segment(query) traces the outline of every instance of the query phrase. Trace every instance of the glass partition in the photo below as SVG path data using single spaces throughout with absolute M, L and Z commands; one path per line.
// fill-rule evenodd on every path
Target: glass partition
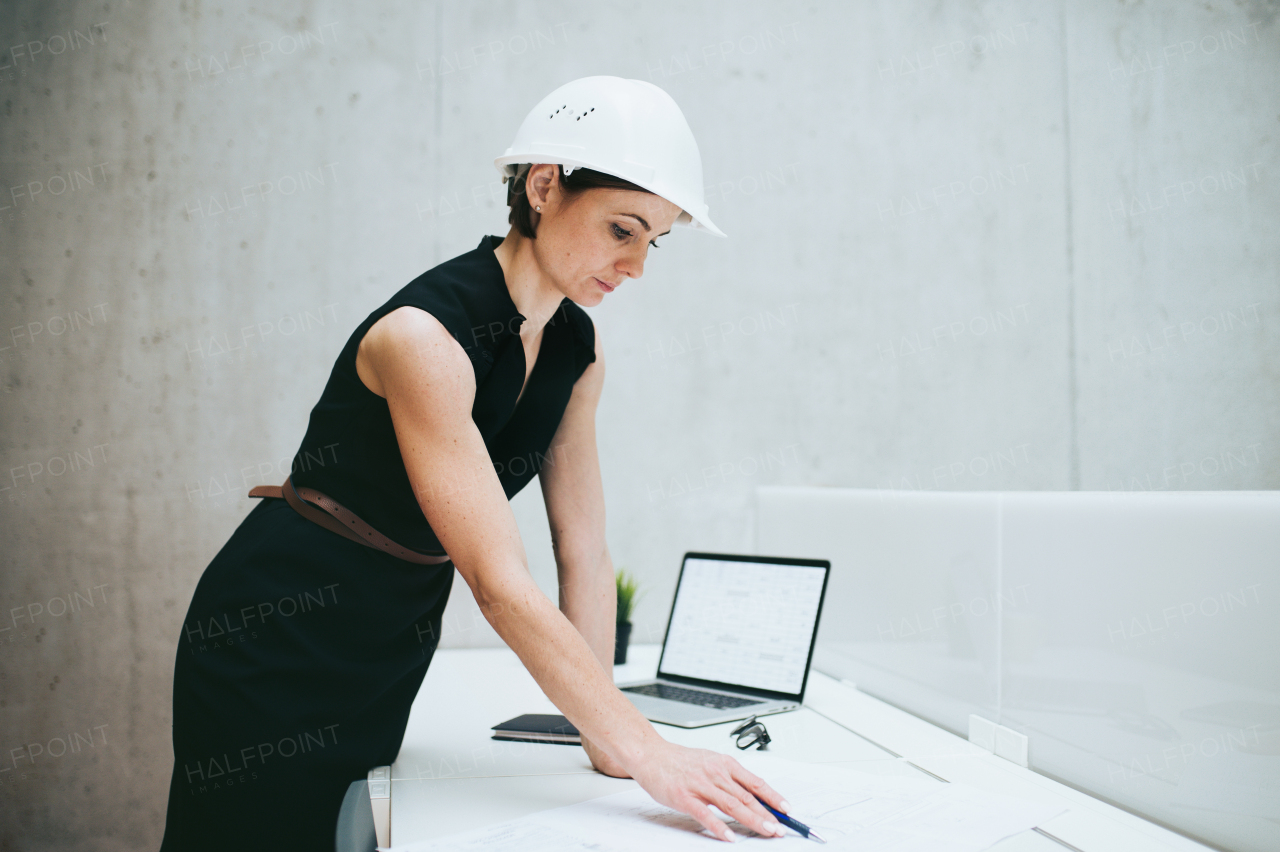
M 859 688 L 963 736 L 971 711 L 1028 735 L 1031 768 L 1209 843 L 1243 851 L 1280 849 L 1280 492 L 1053 493 L 932 493 L 806 488 L 761 488 L 758 492 L 758 552 L 831 559 L 833 567 L 814 664 L 819 671 L 856 682 Z
M 833 489 L 771 488 L 759 489 L 759 553 L 830 559 L 832 568 L 814 656 L 814 668 L 857 683 L 861 689 L 964 736 L 970 712 L 992 717 L 998 710 L 999 660 L 997 499 L 994 495 L 924 494 L 904 504 L 893 492 Z M 917 511 L 927 512 L 931 534 L 922 536 Z

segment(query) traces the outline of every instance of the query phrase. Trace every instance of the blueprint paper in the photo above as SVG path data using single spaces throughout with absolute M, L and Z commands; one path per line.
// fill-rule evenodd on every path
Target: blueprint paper
M 895 852 L 978 852 L 1011 835 L 1027 830 L 1060 814 L 1065 808 L 1005 796 L 962 784 L 946 784 L 923 779 L 878 776 L 836 767 L 798 763 L 760 754 L 744 755 L 742 763 L 785 795 L 795 816 L 828 840 L 826 849 Z M 642 790 L 632 790 L 433 840 L 393 847 L 396 852 L 484 852 L 517 848 L 523 852 L 629 852 L 714 850 L 719 842 L 690 817 L 659 804 Z M 814 851 L 813 843 L 792 832 L 781 838 L 761 838 L 734 821 L 729 824 L 749 847 Z

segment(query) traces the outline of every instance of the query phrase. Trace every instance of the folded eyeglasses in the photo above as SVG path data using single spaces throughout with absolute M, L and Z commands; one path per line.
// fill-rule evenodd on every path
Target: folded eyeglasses
M 737 749 L 745 750 L 755 745 L 758 750 L 763 750 L 771 742 L 771 738 L 763 724 L 757 721 L 755 715 L 751 715 L 730 732 L 730 736 L 735 737 Z

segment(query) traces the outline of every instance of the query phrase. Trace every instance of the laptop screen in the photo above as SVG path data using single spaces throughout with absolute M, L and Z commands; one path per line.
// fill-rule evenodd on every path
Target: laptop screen
M 827 573 L 827 563 L 791 564 L 763 561 L 743 561 L 690 554 L 685 559 L 662 654 L 660 675 L 674 675 L 796 695 L 803 689 Z

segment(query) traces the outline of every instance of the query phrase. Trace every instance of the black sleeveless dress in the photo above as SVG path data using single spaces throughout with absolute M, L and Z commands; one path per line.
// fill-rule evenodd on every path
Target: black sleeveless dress
M 283 499 L 264 498 L 248 515 L 202 574 L 179 636 L 173 694 L 173 768 L 162 852 L 201 850 L 333 850 L 337 813 L 347 786 L 374 767 L 395 761 L 412 705 L 436 647 L 454 572 L 453 564 L 418 565 L 351 541 L 298 515 Z M 337 360 L 293 462 L 292 481 L 326 493 L 397 543 L 424 553 L 444 553 L 413 495 L 385 400 L 365 387 L 355 369 L 357 346 L 374 321 L 406 304 L 428 311 L 452 333 L 473 361 L 477 391 L 472 414 L 509 500 L 555 457 L 550 445 L 576 381 L 594 358 L 594 327 L 583 310 L 566 298 L 546 325 L 539 353 L 520 403 L 526 365 L 518 330 L 526 318 L 515 309 L 494 251 L 502 238 L 486 236 L 476 249 L 437 266 L 404 287 L 357 326 Z

